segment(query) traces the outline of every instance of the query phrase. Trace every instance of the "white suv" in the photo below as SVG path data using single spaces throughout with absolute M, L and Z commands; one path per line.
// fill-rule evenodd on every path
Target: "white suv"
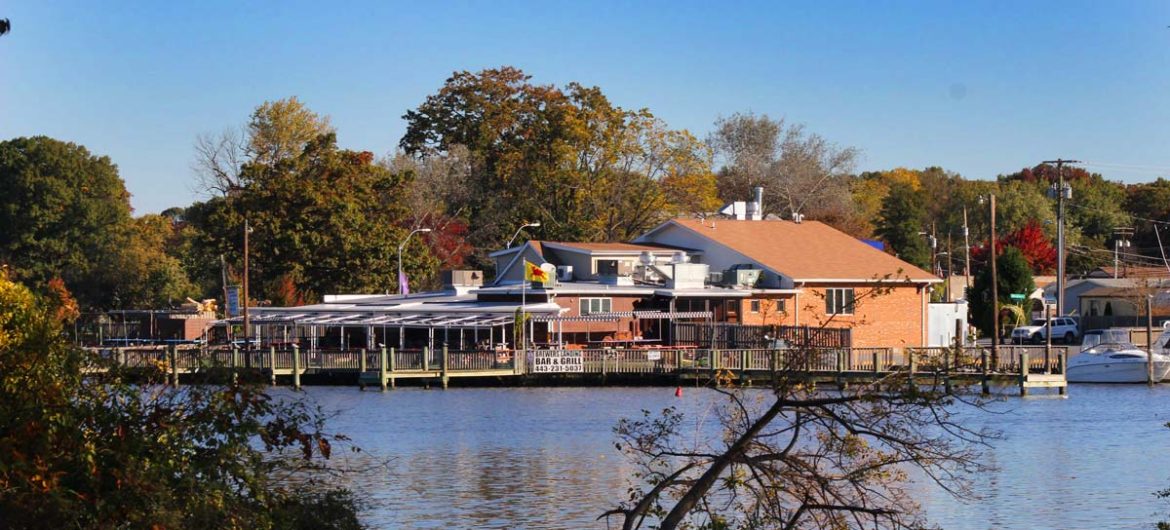
M 1016 327 L 1011 334 L 1012 343 L 1022 344 L 1027 342 L 1038 343 L 1044 343 L 1046 339 L 1047 328 L 1043 319 L 1037 319 L 1027 326 Z M 1066 343 L 1074 343 L 1081 334 L 1076 321 L 1067 317 L 1055 317 L 1051 319 L 1052 337 L 1054 341 L 1062 341 Z

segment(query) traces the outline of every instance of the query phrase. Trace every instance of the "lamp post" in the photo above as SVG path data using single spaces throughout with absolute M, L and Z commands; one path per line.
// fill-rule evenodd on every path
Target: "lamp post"
M 243 297 L 242 311 L 243 323 L 243 328 L 244 350 L 248 352 L 251 348 L 250 335 L 250 322 L 248 309 L 249 291 L 249 235 L 252 231 L 248 220 L 244 219 L 243 247 L 243 279 L 242 283 Z M 246 367 L 251 369 L 250 355 L 245 357 Z
M 411 237 L 416 233 L 422 232 L 424 233 L 433 231 L 429 228 L 419 228 L 411 231 L 402 241 L 398 246 L 397 257 L 399 289 L 399 294 L 402 294 L 402 281 L 403 277 L 402 254 L 403 249 Z
M 533 227 L 540 227 L 542 223 L 538 222 L 534 222 L 528 223 L 526 222 L 520 226 L 511 238 L 507 244 L 506 248 L 511 248 L 514 241 L 520 233 L 524 228 Z

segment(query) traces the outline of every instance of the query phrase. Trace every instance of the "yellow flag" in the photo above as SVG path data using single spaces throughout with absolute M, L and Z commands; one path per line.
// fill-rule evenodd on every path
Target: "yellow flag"
M 525 261 L 525 281 L 545 283 L 549 282 L 550 279 L 548 273 L 537 265 L 526 260 Z

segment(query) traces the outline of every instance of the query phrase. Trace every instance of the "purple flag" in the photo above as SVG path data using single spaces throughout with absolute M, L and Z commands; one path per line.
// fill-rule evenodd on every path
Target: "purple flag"
M 407 276 L 404 272 L 400 272 L 398 277 L 399 289 L 399 293 L 403 295 L 409 295 L 410 293 L 408 281 Z

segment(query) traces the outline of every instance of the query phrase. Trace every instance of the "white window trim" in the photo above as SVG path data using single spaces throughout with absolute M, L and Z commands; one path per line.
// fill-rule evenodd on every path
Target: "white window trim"
M 612 298 L 606 297 L 583 297 L 579 299 L 578 309 L 581 316 L 596 314 L 607 313 L 612 312 Z M 599 302 L 597 303 L 599 311 L 592 311 L 592 306 L 594 301 Z M 587 306 L 589 309 L 585 310 Z
M 850 287 L 848 288 L 832 288 L 826 289 L 826 315 L 853 315 L 856 301 L 856 294 L 854 288 Z M 843 299 L 839 301 L 837 297 L 843 297 L 846 291 L 851 292 L 853 303 L 846 305 Z M 839 306 L 841 311 L 836 311 Z

